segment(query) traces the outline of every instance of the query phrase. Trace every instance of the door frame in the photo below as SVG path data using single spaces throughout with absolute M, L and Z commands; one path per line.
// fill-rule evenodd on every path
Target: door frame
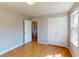
M 39 20 L 31 20 L 33 21 L 37 21 L 38 22 L 37 27 L 37 44 L 39 41 Z
M 25 44 L 25 21 L 24 23 L 25 19 L 24 18 L 23 23 L 23 44 Z

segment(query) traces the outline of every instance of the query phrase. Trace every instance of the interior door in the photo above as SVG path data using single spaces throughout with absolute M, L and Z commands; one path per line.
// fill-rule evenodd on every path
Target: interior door
M 23 43 L 27 43 L 32 41 L 32 34 L 31 25 L 31 21 L 27 20 L 24 20 L 25 30 L 25 41 L 24 39 L 25 42 Z
M 67 32 L 68 34 L 67 30 L 68 29 L 67 25 L 68 27 L 67 22 L 68 24 L 67 19 L 66 17 L 57 17 L 55 18 L 49 18 L 48 21 L 48 44 L 51 44 L 59 46 L 67 46 Z

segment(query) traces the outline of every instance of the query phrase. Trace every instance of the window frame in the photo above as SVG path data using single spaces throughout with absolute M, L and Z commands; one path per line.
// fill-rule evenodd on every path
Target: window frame
M 76 44 L 71 41 L 73 40 L 72 37 L 72 28 L 76 28 L 72 26 L 72 21 L 74 17 L 75 14 L 78 13 L 78 46 L 74 45 L 77 47 L 79 47 L 79 8 L 78 8 L 71 14 L 70 23 L 70 39 L 71 37 L 70 42 L 72 42 L 74 44 Z

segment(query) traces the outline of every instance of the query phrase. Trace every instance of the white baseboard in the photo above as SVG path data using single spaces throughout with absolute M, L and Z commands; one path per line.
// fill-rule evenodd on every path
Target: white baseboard
M 0 55 L 4 54 L 20 46 L 24 44 L 19 44 L 21 45 L 18 45 L 9 49 L 6 50 L 0 53 Z
M 43 44 L 48 45 L 48 43 L 42 42 L 38 42 L 39 44 Z
M 26 44 L 33 42 L 31 41 L 29 41 L 27 42 L 23 43 Z
M 73 54 L 71 49 L 70 48 L 69 46 L 68 48 L 73 58 Z

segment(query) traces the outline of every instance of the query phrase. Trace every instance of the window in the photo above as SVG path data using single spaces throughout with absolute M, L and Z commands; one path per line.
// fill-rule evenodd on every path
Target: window
M 78 16 L 79 14 L 77 9 L 71 16 L 71 41 L 74 45 L 74 46 L 78 47 Z

